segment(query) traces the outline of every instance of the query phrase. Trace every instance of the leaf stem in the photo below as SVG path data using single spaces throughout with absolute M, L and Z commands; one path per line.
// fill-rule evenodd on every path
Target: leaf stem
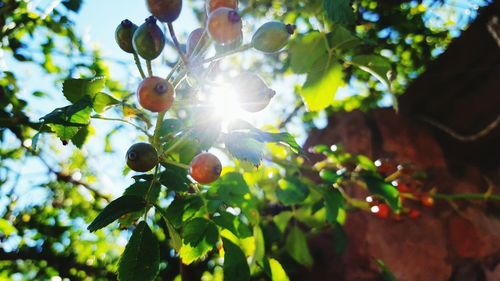
M 129 121 L 123 119 L 115 118 L 110 118 L 104 117 L 97 115 L 91 116 L 92 119 L 98 119 L 102 120 L 113 121 L 122 122 L 133 126 L 145 134 L 149 137 L 151 137 L 151 135 L 143 128 Z
M 145 73 L 144 72 L 141 64 L 140 61 L 139 57 L 135 51 L 133 54 L 135 63 L 138 70 L 142 78 L 145 79 L 146 77 Z
M 158 174 L 160 167 L 159 163 L 158 165 L 156 165 L 153 178 L 149 187 L 146 193 L 145 199 L 147 203 L 146 209 L 145 209 L 143 217 L 143 218 L 145 222 L 147 218 L 147 214 L 150 208 L 154 203 L 155 202 L 149 202 L 149 196 L 153 186 L 156 183 Z
M 233 50 L 220 54 L 214 56 L 210 58 L 203 60 L 201 64 L 204 64 L 219 60 L 226 57 L 242 52 L 243 52 L 252 48 L 253 48 L 250 42 L 241 46 L 237 49 Z
M 153 76 L 153 72 L 152 67 L 151 60 L 146 60 L 147 69 L 149 77 L 152 77 Z
M 168 22 L 167 25 L 170 35 L 177 51 L 183 63 L 187 66 L 187 60 L 180 46 L 180 44 L 176 36 L 174 27 L 173 26 L 171 22 Z

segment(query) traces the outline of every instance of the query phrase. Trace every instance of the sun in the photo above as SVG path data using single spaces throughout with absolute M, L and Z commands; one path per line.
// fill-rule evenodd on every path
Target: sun
M 236 98 L 236 90 L 230 85 L 226 84 L 222 84 L 216 86 L 211 89 L 211 94 L 209 100 L 211 104 L 215 109 L 214 114 L 222 119 L 224 123 L 228 123 L 237 119 L 243 119 L 248 118 L 250 114 L 241 109 L 240 105 Z

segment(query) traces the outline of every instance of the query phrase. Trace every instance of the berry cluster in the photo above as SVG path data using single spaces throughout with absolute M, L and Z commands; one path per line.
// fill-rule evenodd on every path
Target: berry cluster
M 205 89 L 211 83 L 205 83 L 209 73 L 214 67 L 204 67 L 208 62 L 213 63 L 220 57 L 253 48 L 267 54 L 279 52 L 287 43 L 296 26 L 288 25 L 275 21 L 264 23 L 253 35 L 250 43 L 243 46 L 242 19 L 238 12 L 238 0 L 206 0 L 206 8 L 207 18 L 205 26 L 195 29 L 189 34 L 184 52 L 177 40 L 172 24 L 179 16 L 182 8 L 182 0 L 163 1 L 159 0 L 147 0 L 147 6 L 152 15 L 146 19 L 142 25 L 138 26 L 127 20 L 122 21 L 115 33 L 116 42 L 123 51 L 134 55 L 143 79 L 137 89 L 137 95 L 138 101 L 142 108 L 160 114 L 158 118 L 163 118 L 163 114 L 172 107 L 176 95 L 175 90 L 177 86 L 175 80 L 170 80 L 171 75 L 166 79 L 154 76 L 150 67 L 150 62 L 160 56 L 165 46 L 166 40 L 165 35 L 158 25 L 157 20 L 167 24 L 174 43 L 179 53 L 181 67 L 187 75 L 191 74 L 195 82 L 204 86 L 199 88 Z M 249 112 L 258 112 L 266 108 L 275 94 L 274 90 L 270 89 L 261 77 L 254 73 L 243 71 L 234 78 L 235 98 L 239 103 L 242 109 Z M 157 166 L 162 159 L 161 146 L 153 140 L 151 144 L 145 143 L 136 143 L 128 150 L 126 158 L 128 167 L 135 171 L 146 172 Z M 217 180 L 221 172 L 221 164 L 217 157 L 209 153 L 202 153 L 194 157 L 189 167 L 190 176 L 199 183 L 206 184 Z M 149 77 L 144 76 L 137 56 L 146 60 L 149 68 Z M 211 60 L 204 57 L 212 41 L 216 51 L 216 56 Z

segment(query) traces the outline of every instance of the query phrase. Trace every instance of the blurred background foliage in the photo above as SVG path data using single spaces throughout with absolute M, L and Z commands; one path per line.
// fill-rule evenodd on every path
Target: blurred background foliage
M 47 134 L 40 142 L 38 131 L 45 132 L 49 129 L 37 119 L 44 115 L 32 109 L 42 107 L 45 114 L 52 110 L 51 103 L 60 92 L 48 89 L 58 88 L 64 78 L 105 76 L 106 90 L 126 102 L 135 88 L 126 81 L 119 81 L 109 72 L 108 64 L 124 64 L 102 57 L 99 50 L 86 43 L 75 30 L 74 16 L 86 2 L 79 0 L 45 1 L 3 0 L 0 4 L 0 271 L 0 280 L 46 280 L 56 276 L 77 280 L 109 280 L 115 278 L 116 264 L 130 233 L 112 227 L 92 234 L 85 228 L 111 198 L 110 192 L 104 192 L 98 171 L 103 168 L 96 159 L 102 151 L 112 154 L 113 159 L 122 159 L 120 155 L 114 155 L 115 148 L 110 140 L 116 132 L 131 133 L 125 123 L 114 126 L 90 126 L 73 139 L 69 149 L 54 137 Z M 318 124 L 318 119 L 340 110 L 369 109 L 392 105 L 391 95 L 401 95 L 411 81 L 424 71 L 427 64 L 445 50 L 447 46 L 476 15 L 478 8 L 488 2 L 451 1 L 357 0 L 351 2 L 355 14 L 340 26 L 327 19 L 322 0 L 294 1 L 240 1 L 240 9 L 244 12 L 245 32 L 250 34 L 265 20 L 274 19 L 298 25 L 298 33 L 285 51 L 274 55 L 253 54 L 240 58 L 232 58 L 231 64 L 242 63 L 246 68 L 261 71 L 268 81 L 281 81 L 291 90 L 279 112 L 267 125 L 267 129 L 300 127 L 305 132 Z M 290 184 L 295 186 L 312 185 L 306 177 L 298 177 L 302 163 L 291 156 L 287 149 L 273 144 L 266 146 L 264 164 L 257 170 L 239 161 L 224 170 L 227 176 L 232 170 L 241 173 L 258 206 L 253 206 L 264 219 L 263 229 L 266 249 L 273 252 L 287 270 L 312 263 L 308 255 L 289 245 L 302 243 L 303 233 L 294 227 L 285 242 L 284 230 L 292 215 L 289 210 L 275 210 L 282 207 L 278 202 L 303 200 L 308 194 L 290 197 L 283 193 L 276 198 L 275 187 Z M 304 72 L 310 57 L 322 57 L 325 46 L 307 45 L 315 40 L 317 30 L 326 35 L 339 32 L 357 44 L 328 51 L 337 67 L 327 82 L 335 81 L 340 89 L 335 99 L 329 95 L 311 104 L 303 90 L 307 87 L 306 72 L 318 68 L 316 64 Z M 295 218 L 313 231 L 324 227 L 325 213 L 317 212 L 321 189 L 312 192 Z M 166 236 L 167 227 L 159 217 L 154 218 L 163 229 L 156 230 L 161 243 L 162 275 L 172 279 L 179 273 L 178 258 L 168 252 Z M 377 55 L 389 62 L 380 80 L 353 65 L 353 57 L 358 55 Z M 130 116 L 130 121 L 149 129 L 149 118 L 135 108 L 125 104 L 112 110 L 118 116 Z M 194 267 L 209 280 L 221 280 L 220 267 L 213 260 L 207 259 Z M 204 1 L 186 1 L 185 9 L 192 9 L 200 22 L 204 21 Z M 21 81 L 17 78 L 26 67 L 41 69 L 42 75 Z M 99 153 L 94 154 L 81 148 L 85 140 L 100 147 Z M 105 169 L 123 170 L 121 164 Z M 25 100 L 20 93 L 31 91 Z M 8 68 L 5 59 L 13 62 Z M 378 80 L 390 81 L 387 86 Z M 126 17 L 127 12 L 116 9 L 121 13 Z M 100 140 L 92 142 L 99 135 Z

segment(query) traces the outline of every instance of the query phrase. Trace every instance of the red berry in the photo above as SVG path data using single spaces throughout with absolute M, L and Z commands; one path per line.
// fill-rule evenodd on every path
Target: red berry
M 210 14 L 208 18 L 207 25 L 208 32 L 214 41 L 220 44 L 226 44 L 231 43 L 237 40 L 241 34 L 242 28 L 242 23 L 241 18 L 235 10 L 230 8 L 223 7 L 217 9 Z
M 413 209 L 409 211 L 408 216 L 410 218 L 415 219 L 419 217 L 420 217 L 421 213 L 420 211 Z
M 207 0 L 206 3 L 206 8 L 207 14 L 209 14 L 219 8 L 224 7 L 234 9 L 236 9 L 238 5 L 238 1 L 236 0 Z
M 182 9 L 182 0 L 147 0 L 147 7 L 150 12 L 159 20 L 163 22 L 172 22 L 176 20 L 179 16 Z
M 397 188 L 399 192 L 404 193 L 408 193 L 410 192 L 410 188 L 409 187 L 406 183 L 400 182 L 398 182 L 396 188 Z
M 391 163 L 389 159 L 379 159 L 375 161 L 375 164 L 377 168 L 377 172 L 385 176 L 387 176 L 393 173 L 397 170 L 397 167 L 392 163 Z
M 171 107 L 174 99 L 174 89 L 172 85 L 166 80 L 156 76 L 152 76 L 145 79 L 141 82 L 137 90 L 137 93 L 140 105 L 144 108 L 153 112 L 159 112 L 167 110 Z
M 214 155 L 210 153 L 201 153 L 194 158 L 191 162 L 189 172 L 192 178 L 198 182 L 204 184 L 212 183 L 218 179 L 222 170 L 222 166 L 220 160 Z
M 372 207 L 371 210 L 374 215 L 382 219 L 386 219 L 389 217 L 390 213 L 390 209 L 388 205 L 383 203 L 381 204 L 379 204 Z
M 422 205 L 426 207 L 432 207 L 434 204 L 435 203 L 434 200 L 429 194 L 425 193 L 426 194 L 423 194 L 420 200 Z

